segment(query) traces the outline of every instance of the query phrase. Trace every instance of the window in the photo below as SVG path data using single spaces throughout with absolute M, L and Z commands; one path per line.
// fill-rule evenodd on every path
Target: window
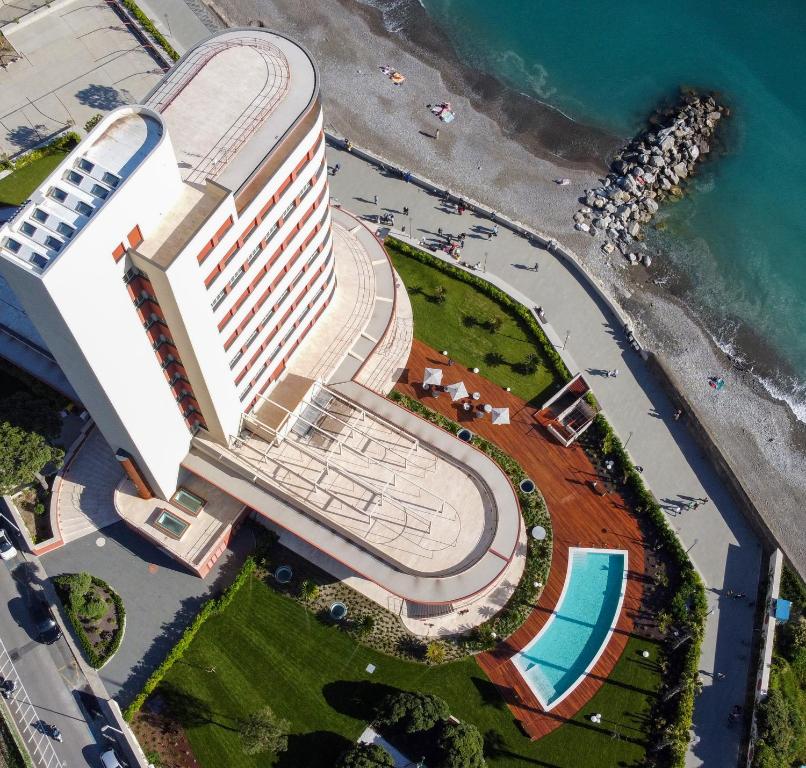
M 30 222 L 24 221 L 20 227 L 20 231 L 27 236 L 32 237 L 37 230 Z
M 261 246 L 257 245 L 254 249 L 249 255 L 248 259 L 248 263 L 251 264 L 254 262 L 261 252 L 262 250 Z
M 103 182 L 114 188 L 119 184 L 120 178 L 117 176 L 109 172 L 104 172 L 102 178 Z
M 185 488 L 180 486 L 172 497 L 171 502 L 180 507 L 193 516 L 197 516 L 204 506 L 206 502 L 204 499 Z
M 249 347 L 252 343 L 257 337 L 259 333 L 259 329 L 255 329 L 250 335 L 246 341 L 244 345 L 245 347 Z
M 48 215 L 43 209 L 35 208 L 32 214 L 32 218 L 33 218 L 41 223 L 45 223 L 47 221 Z
M 170 537 L 179 540 L 188 528 L 190 524 L 173 514 L 163 508 L 154 521 L 153 526 Z
M 87 173 L 91 173 L 95 167 L 93 163 L 82 157 L 78 162 L 78 167 L 82 170 Z
M 50 196 L 54 199 L 60 202 L 64 202 L 67 197 L 67 193 L 63 190 L 57 187 L 55 187 L 50 190 Z
M 93 210 L 91 206 L 86 203 L 82 201 L 78 201 L 75 210 L 82 215 L 87 217 L 91 216 Z
M 299 196 L 300 197 L 302 197 L 311 189 L 312 185 L 312 181 L 308 181 L 300 191 Z
M 107 189 L 95 183 L 92 187 L 91 192 L 94 196 L 99 197 L 103 199 L 107 198 L 109 193 Z
M 230 368 L 233 369 L 241 359 L 243 356 L 243 351 L 239 351 L 235 356 L 230 362 Z
M 245 272 L 244 268 L 240 267 L 234 274 L 230 279 L 229 282 L 230 287 L 234 287 L 244 274 Z
M 22 245 L 17 241 L 9 238 L 5 242 L 5 247 L 9 250 L 14 253 L 18 253 Z
M 47 247 L 52 249 L 58 252 L 62 246 L 62 242 L 56 238 L 52 236 L 47 236 L 45 243 Z
M 270 229 L 266 235 L 265 238 L 266 241 L 270 240 L 273 236 L 278 230 L 279 226 L 276 222 Z
M 222 290 L 213 300 L 211 304 L 212 309 L 215 310 L 219 307 L 225 298 L 227 294 L 226 290 Z
M 60 222 L 57 227 L 58 233 L 70 238 L 74 235 L 75 229 L 69 225 L 63 222 Z
M 282 219 L 285 220 L 295 207 L 295 203 L 291 202 L 285 210 L 281 216 Z
M 41 269 L 43 269 L 49 263 L 49 259 L 45 256 L 39 253 L 34 253 L 30 260 L 34 265 Z
M 80 185 L 84 177 L 80 174 L 73 170 L 69 170 L 66 176 L 68 181 L 75 185 Z

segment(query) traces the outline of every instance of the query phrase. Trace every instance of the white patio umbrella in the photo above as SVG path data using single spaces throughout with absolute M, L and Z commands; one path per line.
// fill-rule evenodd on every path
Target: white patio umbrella
M 510 419 L 509 408 L 505 407 L 500 408 L 493 408 L 491 414 L 491 420 L 494 425 L 506 425 L 510 423 Z
M 446 385 L 445 389 L 451 396 L 452 401 L 455 401 L 466 398 L 469 396 L 468 390 L 462 381 Z
M 443 373 L 442 369 L 436 368 L 425 368 L 423 380 L 423 384 L 428 385 L 440 385 L 442 381 L 442 377 Z

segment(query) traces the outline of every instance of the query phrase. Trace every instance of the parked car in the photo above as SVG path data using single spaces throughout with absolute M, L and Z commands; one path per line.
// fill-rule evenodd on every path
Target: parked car
M 49 605 L 41 598 L 37 598 L 32 609 L 32 616 L 34 620 L 36 635 L 36 639 L 40 642 L 46 644 L 52 644 L 58 640 L 62 635 L 61 629 L 55 619 L 52 611 Z
M 5 530 L 0 527 L 0 559 L 7 561 L 15 558 L 17 554 L 17 550 L 11 542 Z
M 108 750 L 102 754 L 100 759 L 102 768 L 123 768 L 114 750 Z

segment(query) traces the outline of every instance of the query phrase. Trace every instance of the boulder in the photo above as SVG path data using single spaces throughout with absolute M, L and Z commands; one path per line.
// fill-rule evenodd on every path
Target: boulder
M 575 228 L 579 231 L 586 232 L 590 232 L 590 226 L 587 224 L 582 222 L 578 222 L 575 224 Z
M 611 243 L 607 242 L 602 245 L 602 250 L 607 254 L 611 254 L 615 250 L 615 246 Z
M 660 142 L 659 146 L 662 152 L 666 153 L 671 151 L 675 146 L 675 140 L 673 136 L 667 136 Z
M 646 198 L 643 202 L 644 206 L 649 213 L 652 214 L 656 214 L 659 208 L 658 204 L 655 200 L 650 198 Z
M 683 162 L 678 162 L 672 169 L 676 175 L 680 178 L 686 178 L 688 175 L 688 169 L 687 165 Z
M 650 158 L 649 163 L 650 165 L 656 168 L 660 168 L 665 166 L 665 162 L 664 158 L 660 155 L 654 155 Z
M 582 222 L 586 219 L 584 215 L 580 210 L 573 215 L 573 220 L 578 223 Z

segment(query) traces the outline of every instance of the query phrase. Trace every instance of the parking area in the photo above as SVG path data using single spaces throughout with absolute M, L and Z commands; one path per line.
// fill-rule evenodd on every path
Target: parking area
M 110 695 L 124 708 L 141 688 L 146 679 L 165 656 L 206 599 L 217 594 L 229 584 L 254 544 L 254 536 L 248 524 L 237 532 L 226 551 L 205 580 L 192 574 L 122 523 L 116 523 L 93 535 L 84 536 L 42 557 L 41 562 L 49 576 L 86 570 L 105 580 L 121 595 L 126 611 L 126 624 L 124 637 L 117 654 L 98 672 Z
M 159 64 L 123 25 L 116 13 L 103 0 L 56 0 L 31 12 L 39 0 L 27 0 L 18 6 L 0 5 L 0 30 L 6 41 L 0 72 L 0 153 L 12 155 L 39 143 L 67 126 L 74 125 L 81 129 L 89 118 L 124 104 L 141 100 L 163 74 Z M 20 21 L 7 23 L 7 16 L 13 12 Z

